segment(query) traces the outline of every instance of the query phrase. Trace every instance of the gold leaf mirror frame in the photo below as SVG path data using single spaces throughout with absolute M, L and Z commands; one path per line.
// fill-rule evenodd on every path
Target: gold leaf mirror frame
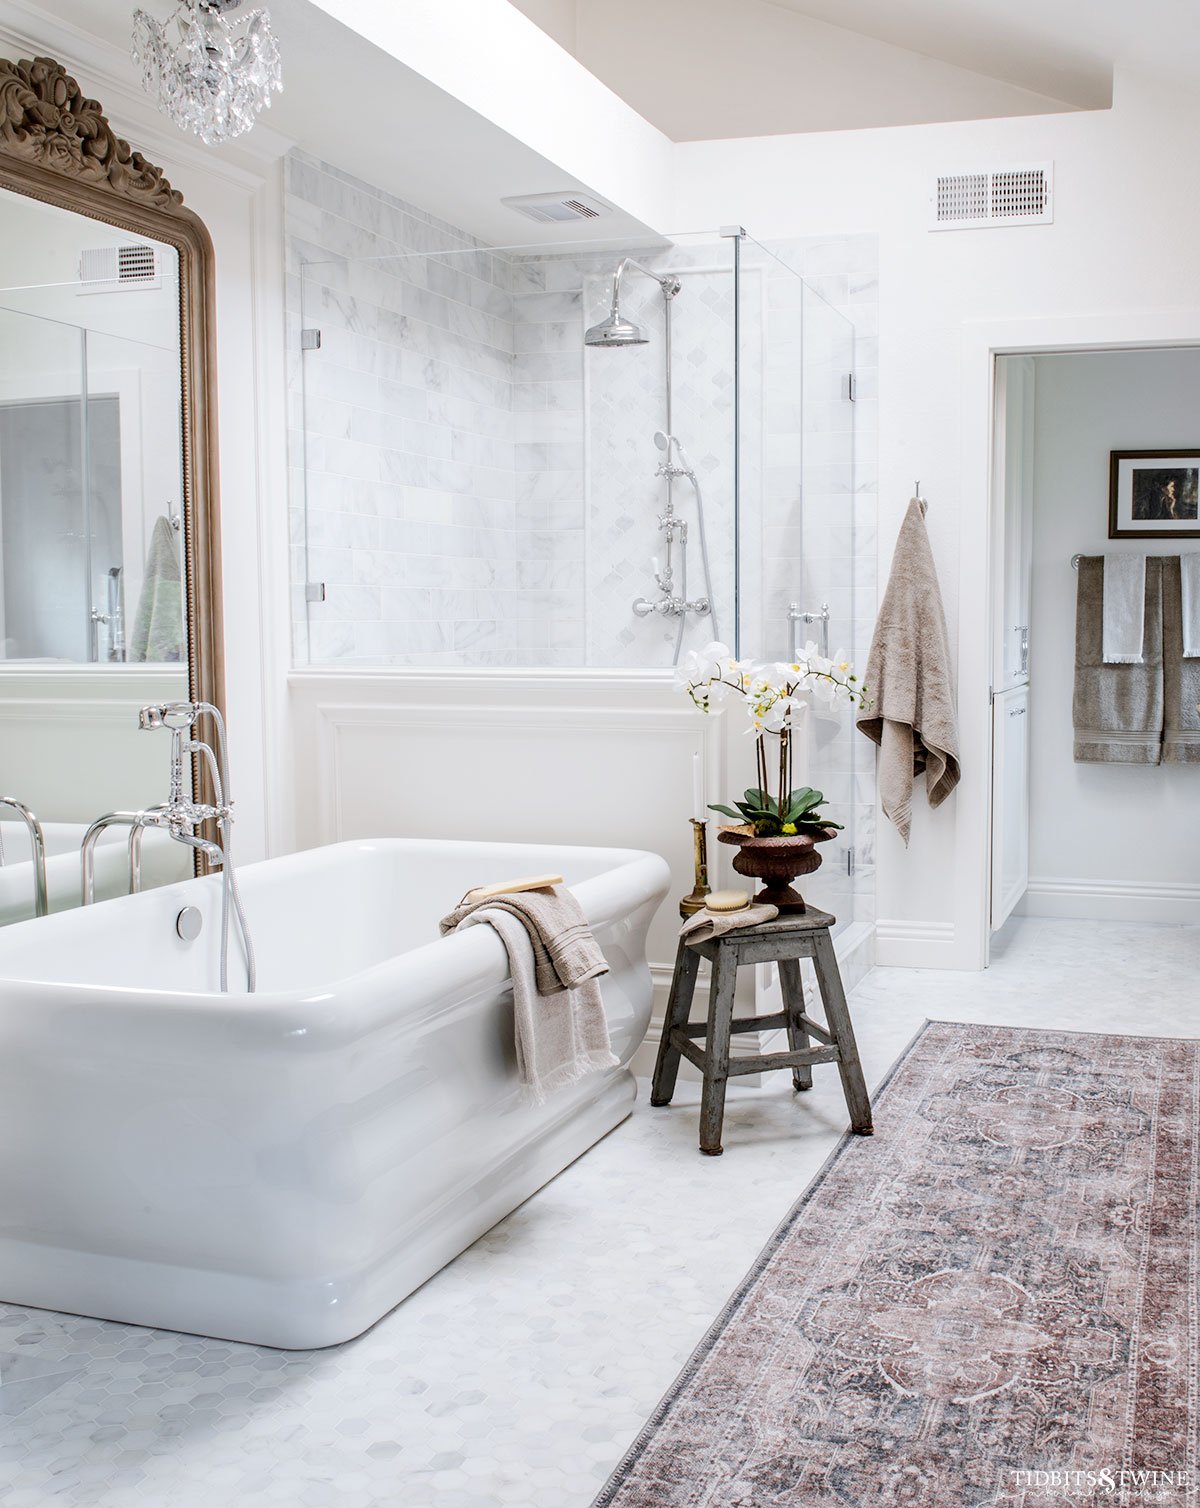
M 46 57 L 16 62 L 0 60 L 0 186 L 172 246 L 178 253 L 182 415 L 182 525 L 189 698 L 208 702 L 225 711 L 217 451 L 214 256 L 208 230 L 156 166 L 114 133 L 98 102 L 88 98 L 62 65 Z

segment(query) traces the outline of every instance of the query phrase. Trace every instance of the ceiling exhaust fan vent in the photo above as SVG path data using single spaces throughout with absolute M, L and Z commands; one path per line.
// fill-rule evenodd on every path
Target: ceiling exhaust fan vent
M 933 212 L 931 230 L 978 228 L 993 226 L 1047 224 L 1053 222 L 1053 163 L 1010 166 L 1006 168 L 939 174 L 930 200 Z
M 158 288 L 162 282 L 156 247 L 143 243 L 131 243 L 121 246 L 86 249 L 81 252 L 79 269 L 80 291 L 86 293 L 108 292 L 127 287 Z
M 500 202 L 526 217 L 539 223 L 566 223 L 579 220 L 593 220 L 611 214 L 611 206 L 575 191 L 566 191 L 560 194 L 505 197 Z

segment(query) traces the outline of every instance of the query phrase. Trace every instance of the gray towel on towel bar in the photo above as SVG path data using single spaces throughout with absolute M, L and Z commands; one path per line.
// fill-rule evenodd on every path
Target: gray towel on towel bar
M 896 545 L 889 580 L 877 620 L 864 679 L 869 703 L 857 720 L 857 727 L 880 746 L 879 787 L 884 814 L 894 823 L 907 846 L 911 824 L 911 801 L 915 774 L 925 773 L 929 806 L 938 807 L 959 782 L 958 737 L 949 647 L 944 610 L 925 522 L 923 502 L 911 499 Z
M 1183 558 L 1169 556 L 1162 559 L 1163 667 L 1164 720 L 1163 762 L 1175 764 L 1200 763 L 1200 658 L 1187 657 L 1182 582 Z
M 1104 557 L 1093 556 L 1080 558 L 1077 590 L 1075 676 L 1073 708 L 1075 762 L 1153 764 L 1161 763 L 1164 717 L 1162 582 L 1162 557 L 1146 558 L 1142 664 L 1105 664 L 1103 642 Z

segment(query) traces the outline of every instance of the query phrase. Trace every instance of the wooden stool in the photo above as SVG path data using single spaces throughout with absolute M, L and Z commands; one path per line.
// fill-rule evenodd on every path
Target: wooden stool
M 811 908 L 805 912 L 696 943 L 680 940 L 651 1090 L 651 1105 L 667 1105 L 673 1097 L 681 1055 L 704 1073 L 699 1142 L 701 1153 L 719 1156 L 728 1076 L 790 1067 L 795 1090 L 811 1089 L 813 1064 L 837 1062 L 854 1133 L 868 1136 L 873 1130 L 871 1110 L 830 931 L 835 917 Z M 736 973 L 739 966 L 770 961 L 778 965 L 784 1007 L 781 1012 L 761 1017 L 733 1018 Z M 731 1033 L 780 1029 L 787 1030 L 789 1051 L 730 1058 Z M 829 1028 L 806 1016 L 799 959 L 812 958 Z M 709 960 L 712 969 L 708 1023 L 690 1023 L 689 1017 L 701 956 Z M 703 1047 L 691 1039 L 704 1038 Z

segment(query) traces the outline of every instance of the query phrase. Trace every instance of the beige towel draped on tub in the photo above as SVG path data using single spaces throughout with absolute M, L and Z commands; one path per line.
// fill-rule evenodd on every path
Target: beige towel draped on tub
M 929 804 L 937 808 L 957 785 L 960 777 L 957 727 L 945 616 L 921 501 L 910 500 L 897 542 L 890 575 L 877 622 L 864 678 L 869 702 L 856 722 L 860 730 L 880 745 L 879 784 L 884 814 L 893 822 L 907 845 L 911 826 L 911 800 L 915 774 L 925 773 Z
M 572 1085 L 587 1074 L 615 1066 L 598 979 L 609 968 L 574 895 L 566 888 L 551 887 L 463 902 L 439 923 L 443 934 L 474 925 L 489 924 L 500 937 L 508 955 L 514 1002 L 514 1033 L 518 1072 L 532 1102 L 539 1105 L 550 1092 Z

